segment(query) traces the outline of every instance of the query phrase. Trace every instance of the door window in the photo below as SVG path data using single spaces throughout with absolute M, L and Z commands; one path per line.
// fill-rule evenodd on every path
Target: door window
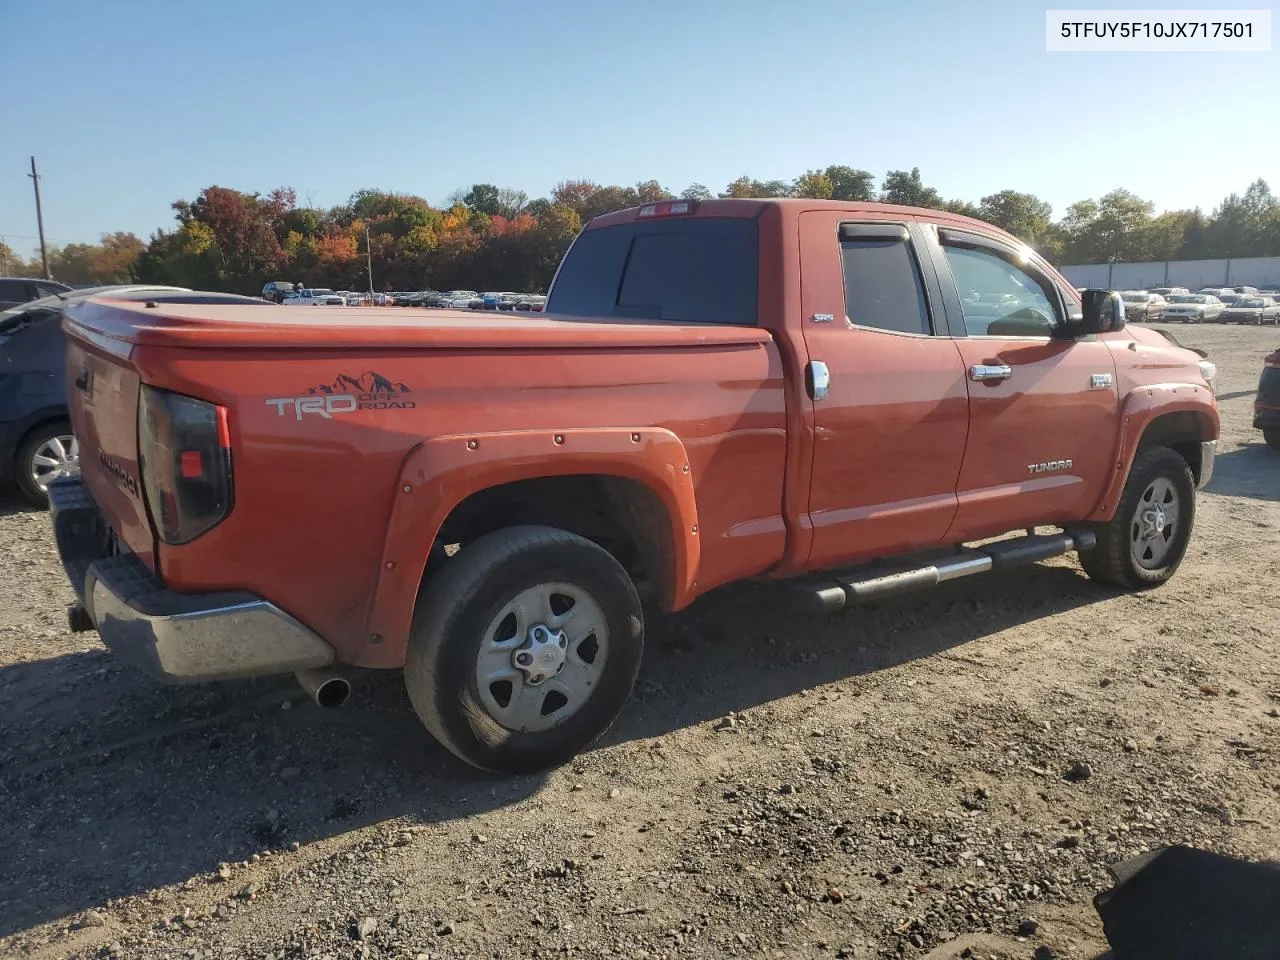
M 846 317 L 853 325 L 900 333 L 929 335 L 933 332 L 919 266 L 904 229 L 902 239 L 874 236 L 844 238 L 841 242 L 841 254 L 844 280 Z
M 1061 320 L 1057 299 L 1035 275 L 990 250 L 947 245 L 943 248 L 952 272 L 959 296 L 967 334 L 973 336 L 1022 337 L 1050 337 Z

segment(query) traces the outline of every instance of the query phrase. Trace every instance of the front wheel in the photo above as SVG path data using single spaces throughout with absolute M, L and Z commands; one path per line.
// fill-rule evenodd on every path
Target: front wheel
M 1089 578 L 1129 589 L 1140 589 L 1159 585 L 1171 578 L 1183 559 L 1194 524 L 1195 508 L 1195 485 L 1190 467 L 1181 455 L 1169 448 L 1154 447 L 1139 452 L 1135 459 L 1115 513 L 1110 522 L 1093 526 L 1097 541 L 1095 547 L 1080 554 L 1080 562 Z
M 640 601 L 629 575 L 613 556 L 595 543 L 561 529 L 525 525 L 497 531 L 466 545 L 425 586 L 418 600 L 405 666 L 405 682 L 413 707 L 432 735 L 458 757 L 481 769 L 510 774 L 531 773 L 563 764 L 592 743 L 613 723 L 630 695 L 642 660 L 643 620 Z

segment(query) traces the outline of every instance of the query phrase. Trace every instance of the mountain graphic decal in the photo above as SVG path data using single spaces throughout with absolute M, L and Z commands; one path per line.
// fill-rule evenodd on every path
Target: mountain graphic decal
M 410 388 L 403 383 L 395 382 L 373 371 L 369 371 L 356 378 L 345 374 L 339 374 L 333 382 L 309 387 L 306 392 L 311 395 L 375 394 L 394 395 L 411 392 Z

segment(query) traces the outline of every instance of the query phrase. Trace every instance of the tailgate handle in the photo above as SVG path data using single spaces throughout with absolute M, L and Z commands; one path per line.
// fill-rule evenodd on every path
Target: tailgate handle
M 86 392 L 88 391 L 91 378 L 91 370 L 85 369 L 75 378 L 74 383 L 77 388 Z

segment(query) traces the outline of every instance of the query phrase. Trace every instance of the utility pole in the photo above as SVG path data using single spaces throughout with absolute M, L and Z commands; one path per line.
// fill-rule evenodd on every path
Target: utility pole
M 370 231 L 366 223 L 366 246 L 368 279 L 368 289 L 370 300 L 372 306 L 374 293 L 373 284 Z
M 42 258 L 43 275 L 45 279 L 52 279 L 49 268 L 45 241 L 38 173 L 34 156 L 30 157 L 31 171 L 29 175 L 32 179 L 34 188 L 41 256 Z

